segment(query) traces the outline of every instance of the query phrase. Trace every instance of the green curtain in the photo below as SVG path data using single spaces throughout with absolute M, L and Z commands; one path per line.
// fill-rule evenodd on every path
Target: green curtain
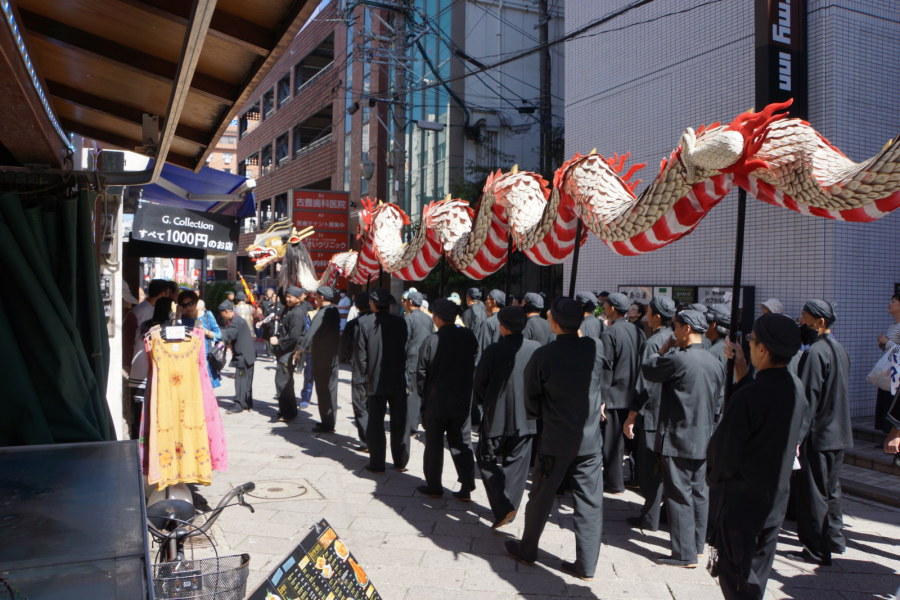
M 77 197 L 27 202 L 15 192 L 0 194 L 0 277 L 3 283 L 0 299 L 0 406 L 0 445 L 40 444 L 115 440 L 115 432 L 105 396 L 109 364 L 109 346 L 99 288 L 99 270 L 95 259 L 92 220 L 95 192 L 81 191 Z

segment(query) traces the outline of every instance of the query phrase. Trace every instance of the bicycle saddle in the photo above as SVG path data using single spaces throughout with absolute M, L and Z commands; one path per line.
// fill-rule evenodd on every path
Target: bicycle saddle
M 193 505 L 189 501 L 178 499 L 166 499 L 154 503 L 147 508 L 147 515 L 148 519 L 154 527 L 160 530 L 172 530 L 177 528 L 192 520 L 195 515 L 195 510 Z

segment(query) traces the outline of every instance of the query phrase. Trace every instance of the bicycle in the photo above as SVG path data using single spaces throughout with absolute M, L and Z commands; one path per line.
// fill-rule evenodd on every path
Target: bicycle
M 202 515 L 207 518 L 201 526 L 193 525 L 198 516 L 192 503 L 182 499 L 168 499 L 156 502 L 147 508 L 148 530 L 154 540 L 160 546 L 152 569 L 154 593 L 156 600 L 243 600 L 246 590 L 250 558 L 247 553 L 220 557 L 211 538 L 207 532 L 225 508 L 236 505 L 245 506 L 253 513 L 255 509 L 244 499 L 244 495 L 255 490 L 255 483 L 249 482 L 234 488 L 223 497 L 215 508 Z M 200 559 L 190 558 L 185 557 L 185 545 L 188 540 L 201 534 L 207 539 L 215 553 L 213 557 Z M 229 504 L 236 496 L 238 502 Z

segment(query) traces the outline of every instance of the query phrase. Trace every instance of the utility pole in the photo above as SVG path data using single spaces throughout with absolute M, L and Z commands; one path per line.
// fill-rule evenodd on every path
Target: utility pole
M 394 72 L 392 96 L 393 102 L 393 122 L 394 130 L 392 140 L 394 145 L 393 156 L 393 165 L 394 187 L 396 192 L 395 203 L 406 211 L 410 210 L 406 203 L 406 154 L 405 150 L 407 115 L 406 90 L 407 86 L 406 71 L 408 38 L 407 33 L 406 20 L 408 8 L 408 0 L 400 0 L 400 6 L 394 19 L 395 37 L 394 41 L 395 49 Z
M 540 87 L 540 173 L 547 178 L 551 178 L 553 167 L 550 163 L 550 145 L 552 140 L 551 131 L 552 126 L 551 109 L 551 64 L 550 49 L 547 45 L 549 41 L 549 23 L 550 17 L 548 5 L 548 0 L 539 0 L 539 43 L 544 47 L 539 53 Z

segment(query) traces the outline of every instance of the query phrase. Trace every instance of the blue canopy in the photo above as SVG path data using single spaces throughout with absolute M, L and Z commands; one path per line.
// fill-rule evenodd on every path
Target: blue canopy
M 196 173 L 187 169 L 166 163 L 163 167 L 159 178 L 156 183 L 143 186 L 142 200 L 166 206 L 173 206 L 201 212 L 210 212 L 243 218 L 255 215 L 255 199 L 251 190 L 255 183 L 246 177 L 206 167 Z M 152 168 L 152 162 L 147 168 Z

